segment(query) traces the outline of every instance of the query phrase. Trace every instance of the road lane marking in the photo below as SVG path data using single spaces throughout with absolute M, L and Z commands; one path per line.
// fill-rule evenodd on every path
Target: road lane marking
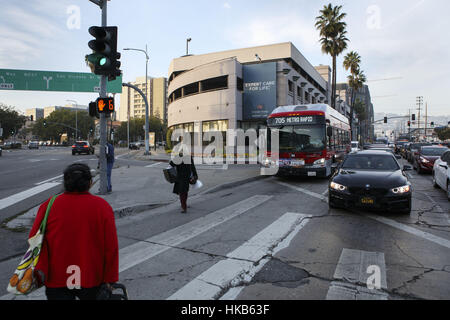
M 293 238 L 308 222 L 311 216 L 297 213 L 286 213 L 270 225 L 235 250 L 227 255 L 227 259 L 220 261 L 169 297 L 167 300 L 206 300 L 217 299 L 224 288 L 246 282 L 250 282 L 253 277 L 271 259 L 265 257 L 274 255 L 279 251 L 287 247 Z M 237 297 L 243 287 L 242 286 L 237 288 L 230 293 L 224 295 L 225 299 L 231 299 Z
M 276 183 L 280 184 L 281 185 L 292 189 L 306 194 L 326 202 L 328 201 L 328 198 L 323 195 L 298 187 L 291 184 L 278 181 Z
M 162 164 L 162 162 L 159 162 L 146 166 L 146 168 L 151 168 L 156 167 L 161 164 Z
M 42 192 L 43 192 L 59 185 L 61 184 L 59 183 L 45 183 L 38 186 L 13 195 L 6 198 L 0 200 L 0 210 L 4 209 L 24 200 Z
M 365 214 L 365 216 L 382 223 L 411 234 L 424 239 L 430 241 L 447 248 L 450 249 L 450 241 L 443 238 L 438 237 L 434 235 L 420 230 L 403 224 L 397 222 L 393 220 L 378 216 L 370 215 Z
M 441 238 L 429 233 L 421 231 L 418 229 L 402 224 L 393 220 L 378 216 L 367 214 L 362 215 L 366 217 L 398 229 L 414 235 L 432 242 L 445 247 L 450 248 L 450 241 L 443 238 Z M 328 198 L 324 197 L 324 196 L 317 193 L 312 192 L 308 190 L 291 185 L 287 183 L 277 182 L 279 184 L 290 188 L 306 194 L 322 200 L 328 203 Z
M 213 228 L 238 216 L 258 206 L 272 198 L 271 196 L 257 195 L 232 205 L 216 211 L 201 218 L 192 221 L 186 224 L 152 237 L 144 241 L 141 241 L 120 250 L 120 255 L 119 272 L 122 272 L 139 264 L 163 252 L 181 244 Z
M 335 280 L 330 285 L 326 298 L 326 300 L 387 300 L 389 295 L 380 290 L 382 289 L 387 290 L 387 286 L 386 267 L 384 253 L 347 249 L 343 248 L 342 252 L 333 277 Z M 379 274 L 380 288 L 369 289 L 367 284 L 369 279 L 373 275 L 372 267 L 378 268 Z
M 59 176 L 54 177 L 41 182 L 34 184 L 36 185 L 40 185 L 48 182 L 52 182 L 53 181 L 61 178 L 62 176 L 63 178 L 63 175 L 59 175 Z

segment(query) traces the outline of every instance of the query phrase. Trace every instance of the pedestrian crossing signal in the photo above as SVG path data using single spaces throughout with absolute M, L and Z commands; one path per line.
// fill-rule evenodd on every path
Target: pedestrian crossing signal
M 115 110 L 114 98 L 108 97 L 110 98 L 98 98 L 96 104 L 98 113 L 107 113 L 105 114 L 113 113 Z

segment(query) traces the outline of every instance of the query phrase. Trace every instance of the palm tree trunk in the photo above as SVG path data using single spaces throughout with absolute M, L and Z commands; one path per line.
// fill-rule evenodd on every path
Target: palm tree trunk
M 352 88 L 351 103 L 350 119 L 351 137 L 352 141 L 356 141 L 354 139 L 353 130 L 353 126 L 354 120 L 353 122 L 354 108 L 355 101 L 354 95 L 355 97 L 354 90 L 355 92 L 354 88 Z
M 336 63 L 336 55 L 334 55 L 333 58 L 333 69 L 332 82 L 332 86 L 331 103 L 331 107 L 334 109 L 336 109 Z

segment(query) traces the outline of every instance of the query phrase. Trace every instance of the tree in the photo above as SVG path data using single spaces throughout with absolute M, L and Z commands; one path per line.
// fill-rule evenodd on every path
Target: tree
M 438 137 L 441 141 L 445 141 L 450 139 L 450 128 L 446 127 L 448 128 L 436 128 L 435 131 L 438 136 Z
M 352 90 L 351 102 L 350 123 L 352 134 L 353 136 L 353 116 L 355 104 L 355 100 L 356 94 L 359 90 L 363 88 L 364 84 L 367 80 L 365 75 L 364 72 L 358 69 L 355 74 L 348 75 L 348 79 L 349 85 Z
M 18 113 L 12 106 L 8 106 L 4 104 L 0 103 L 0 127 L 3 128 L 3 139 L 5 140 L 12 136 L 16 135 L 19 131 L 24 125 L 26 121 L 26 117 Z
M 336 104 L 336 85 L 337 73 L 336 68 L 337 62 L 337 58 L 347 47 L 347 42 L 349 41 L 346 37 L 347 32 L 346 29 L 346 23 L 342 20 L 346 17 L 346 13 L 341 13 L 342 6 L 337 6 L 333 7 L 331 3 L 320 11 L 320 16 L 316 17 L 315 27 L 320 33 L 320 42 L 322 46 L 322 52 L 332 56 L 333 64 L 331 105 L 335 110 Z
M 145 122 L 145 118 L 135 118 L 130 120 L 130 142 L 135 142 L 139 140 L 145 140 L 145 132 L 144 128 Z M 149 132 L 155 132 L 156 139 L 158 142 L 162 130 L 163 134 L 163 138 L 167 129 L 166 125 L 158 118 L 153 116 L 149 118 Z M 122 122 L 120 127 L 116 130 L 115 137 L 117 137 L 117 140 L 122 140 L 126 141 L 128 137 L 128 122 Z
M 63 134 L 67 134 L 69 140 L 77 140 L 77 138 L 83 139 L 87 139 L 90 129 L 95 127 L 95 123 L 93 118 L 89 116 L 88 112 L 84 111 L 77 111 L 77 116 L 74 111 L 67 109 L 61 109 L 53 112 L 46 118 L 37 120 L 32 129 L 33 135 L 39 136 L 40 139 L 45 140 L 50 140 L 58 142 L 60 141 Z M 76 127 L 78 127 L 78 136 L 76 133 Z
M 356 51 L 351 51 L 345 56 L 343 64 L 345 70 L 350 71 L 351 75 L 348 77 L 349 85 L 351 89 L 351 99 L 350 104 L 351 108 L 350 117 L 350 125 L 352 129 L 351 133 L 353 138 L 353 117 L 355 104 L 355 100 L 356 92 L 362 88 L 367 79 L 364 74 L 360 69 L 361 59 L 360 55 Z M 359 117 L 360 120 L 363 119 Z

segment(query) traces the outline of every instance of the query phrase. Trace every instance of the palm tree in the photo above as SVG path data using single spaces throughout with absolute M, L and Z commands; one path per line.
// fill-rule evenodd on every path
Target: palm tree
M 320 41 L 322 45 L 322 52 L 331 55 L 333 59 L 332 91 L 331 102 L 331 106 L 335 109 L 336 99 L 336 82 L 337 76 L 336 67 L 337 63 L 336 62 L 337 58 L 347 47 L 347 42 L 349 41 L 346 37 L 346 23 L 342 20 L 346 17 L 346 13 L 341 13 L 342 6 L 337 6 L 333 7 L 331 3 L 320 11 L 320 16 L 316 17 L 316 21 L 315 26 L 317 30 L 319 30 L 321 38 Z
M 364 84 L 368 81 L 363 71 L 361 71 L 358 66 L 358 69 L 354 70 L 355 72 L 348 76 L 348 79 L 349 85 L 352 90 L 351 101 L 350 122 L 351 131 L 352 139 L 354 138 L 353 135 L 353 118 L 355 103 L 355 98 L 356 94 L 359 90 L 363 88 Z

